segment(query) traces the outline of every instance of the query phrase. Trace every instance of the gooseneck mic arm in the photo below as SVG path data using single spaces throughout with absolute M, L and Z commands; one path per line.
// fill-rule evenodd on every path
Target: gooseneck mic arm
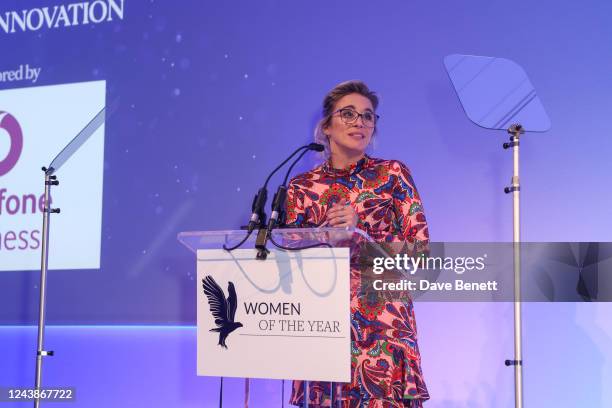
M 308 151 L 324 152 L 324 146 L 321 144 L 315 143 L 311 143 L 305 147 L 308 149 L 304 151 L 291 165 L 286 173 L 284 180 L 282 185 L 286 187 L 290 175 L 292 171 L 295 166 Z
M 258 191 L 253 200 L 252 207 L 252 211 L 247 228 L 247 235 L 237 245 L 230 247 L 223 245 L 223 248 L 228 251 L 231 251 L 240 247 L 246 242 L 253 231 L 257 228 L 261 228 L 266 225 L 266 216 L 264 208 L 267 201 L 268 192 L 267 191 L 267 185 L 274 174 L 279 170 L 297 154 L 302 151 L 314 150 L 319 148 L 314 146 L 322 146 L 312 142 L 311 144 L 302 146 L 298 148 L 272 171 L 267 177 L 263 186 Z
M 269 232 L 281 223 L 282 219 L 281 215 L 285 204 L 287 193 L 287 185 L 289 177 L 293 169 L 306 153 L 313 151 L 321 152 L 325 149 L 323 145 L 315 143 L 311 143 L 293 162 L 286 173 L 282 184 L 278 188 L 274 196 L 271 209 L 271 215 L 267 227 Z
M 262 226 L 266 224 L 266 217 L 264 209 L 267 199 L 267 186 L 272 176 L 297 154 L 301 151 L 304 151 L 302 155 L 308 150 L 312 149 L 312 145 L 317 145 L 314 143 L 302 146 L 297 149 L 271 172 L 268 176 L 263 186 L 259 190 L 254 199 L 252 207 L 252 213 L 247 230 L 251 232 L 257 227 L 261 225 Z
M 317 143 L 310 143 L 309 145 L 303 146 L 304 150 L 302 152 L 293 162 L 286 173 L 283 183 L 279 186 L 274 196 L 271 209 L 271 215 L 266 228 L 261 228 L 259 231 L 256 242 L 256 249 L 258 250 L 257 259 L 265 260 L 269 251 L 266 248 L 267 241 L 271 239 L 271 231 L 279 225 L 279 221 L 283 219 L 282 215 L 285 204 L 287 193 L 287 185 L 288 179 L 293 169 L 306 153 L 310 151 L 316 151 L 320 152 L 324 150 L 324 146 Z

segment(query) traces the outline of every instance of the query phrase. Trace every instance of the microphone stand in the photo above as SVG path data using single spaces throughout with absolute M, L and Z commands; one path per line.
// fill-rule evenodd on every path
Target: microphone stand
M 266 245 L 270 237 L 271 232 L 278 224 L 279 219 L 283 211 L 285 200 L 286 202 L 287 190 L 287 181 L 291 172 L 295 166 L 310 149 L 309 148 L 302 151 L 302 152 L 294 161 L 286 173 L 283 183 L 279 186 L 274 196 L 271 209 L 271 215 L 266 228 L 261 228 L 258 233 L 255 246 L 258 251 L 256 259 L 265 260 L 269 251 L 266 247 Z

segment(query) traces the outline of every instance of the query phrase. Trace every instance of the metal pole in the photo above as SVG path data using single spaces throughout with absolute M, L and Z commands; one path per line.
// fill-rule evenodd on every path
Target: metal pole
M 49 233 L 50 213 L 59 213 L 59 209 L 52 209 L 50 206 L 50 194 L 51 186 L 59 184 L 55 176 L 49 175 L 46 168 L 42 168 L 45 173 L 43 220 L 42 233 L 41 258 L 40 291 L 39 296 L 39 311 L 38 334 L 36 359 L 35 380 L 35 389 L 40 391 L 42 380 L 42 367 L 43 357 L 49 356 L 53 356 L 53 351 L 48 351 L 44 349 L 45 320 L 46 294 L 46 288 L 48 264 Z M 40 399 L 34 400 L 34 408 L 40 407 Z
M 223 406 L 223 383 L 224 377 L 220 377 L 220 382 L 219 399 L 219 408 L 222 408 Z
M 303 400 L 303 408 L 309 408 L 309 392 L 310 394 L 309 387 L 309 381 L 303 381 L 303 391 L 304 395 Z
M 245 378 L 244 381 L 244 389 L 245 393 L 244 398 L 244 408 L 249 408 L 250 390 L 250 378 Z
M 504 192 L 513 194 L 513 249 L 514 283 L 514 360 L 506 360 L 505 365 L 514 365 L 515 389 L 515 408 L 522 408 L 523 406 L 522 339 L 521 278 L 520 227 L 520 190 L 519 167 L 519 144 L 520 135 L 525 132 L 520 124 L 514 124 L 507 131 L 511 134 L 510 143 L 503 144 L 505 149 L 512 147 L 513 151 L 513 173 L 511 186 L 505 188 Z
M 281 382 L 281 408 L 284 408 L 285 393 L 284 390 L 285 386 L 285 382 L 284 378 Z

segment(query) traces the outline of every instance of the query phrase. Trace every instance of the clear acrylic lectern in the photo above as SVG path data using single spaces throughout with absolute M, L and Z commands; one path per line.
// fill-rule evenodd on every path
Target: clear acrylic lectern
M 196 254 L 197 270 L 196 290 L 197 294 L 197 374 L 207 376 L 245 378 L 245 403 L 248 404 L 249 384 L 248 378 L 291 379 L 342 382 L 350 382 L 350 279 L 351 249 L 372 240 L 362 230 L 345 228 L 289 228 L 273 230 L 268 247 L 270 252 L 265 260 L 256 259 L 255 236 L 251 237 L 238 249 L 228 251 L 222 248 L 230 248 L 243 240 L 247 233 L 243 230 L 196 232 L 180 232 L 178 240 Z M 221 379 L 220 400 L 223 395 Z

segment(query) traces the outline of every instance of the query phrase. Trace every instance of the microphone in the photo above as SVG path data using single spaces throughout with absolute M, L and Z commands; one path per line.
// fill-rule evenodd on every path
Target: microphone
M 259 231 L 256 241 L 256 247 L 258 250 L 257 259 L 266 259 L 268 251 L 266 248 L 266 244 L 272 231 L 277 225 L 285 204 L 287 193 L 287 182 L 291 172 L 295 166 L 308 151 L 315 151 L 320 152 L 324 151 L 324 146 L 317 143 L 311 143 L 308 145 L 303 146 L 284 162 L 285 163 L 301 150 L 304 149 L 294 161 L 289 168 L 286 174 L 283 182 L 278 188 L 273 198 L 270 218 L 266 228 Z
M 252 213 L 248 224 L 247 229 L 249 233 L 253 231 L 260 223 L 260 221 L 265 224 L 266 215 L 264 211 L 265 204 L 267 200 L 267 189 L 265 185 L 259 189 L 253 200 L 252 207 Z
M 279 165 L 269 174 L 263 186 L 258 191 L 253 200 L 252 207 L 252 212 L 247 229 L 250 234 L 256 227 L 266 225 L 266 215 L 264 210 L 267 199 L 268 192 L 267 191 L 267 186 L 272 176 L 299 152 L 303 150 L 305 152 L 309 150 L 322 151 L 324 150 L 324 146 L 316 143 L 310 143 L 310 144 L 302 146 L 297 149 Z M 286 185 L 287 176 L 284 181 Z
M 317 143 L 311 143 L 308 145 L 308 149 L 311 150 L 319 152 L 323 152 L 325 148 L 324 149 L 324 145 Z

